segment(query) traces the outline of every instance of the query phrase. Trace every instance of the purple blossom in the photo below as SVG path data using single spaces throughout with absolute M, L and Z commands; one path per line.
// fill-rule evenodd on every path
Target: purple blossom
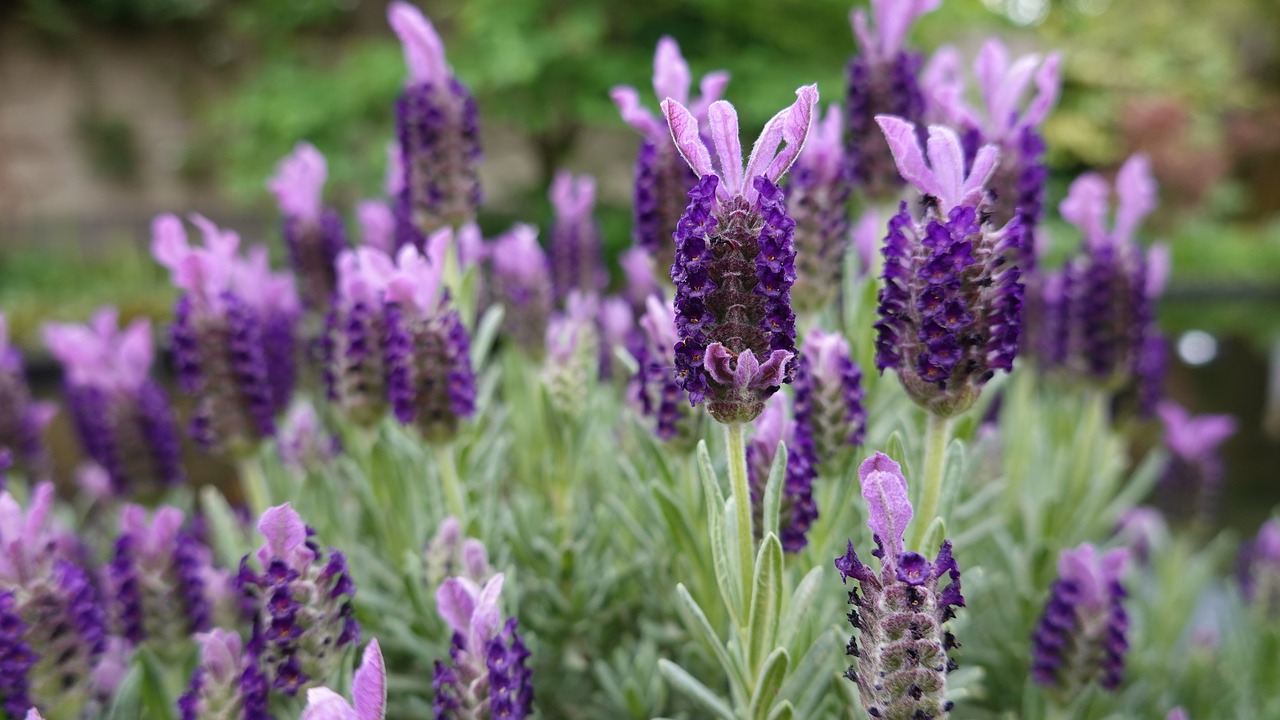
M 254 569 L 247 554 L 241 561 L 237 583 L 244 608 L 249 610 L 253 624 L 253 636 L 248 648 L 272 689 L 291 697 L 307 687 L 312 687 L 328 678 L 342 653 L 334 651 L 359 640 L 360 628 L 354 617 L 353 598 L 355 591 L 343 553 L 331 549 L 322 553 L 310 538 L 312 532 L 288 503 L 268 509 L 260 518 L 257 528 L 266 541 L 256 554 L 258 570 Z
M 878 199 L 896 196 L 902 182 L 895 170 L 889 148 L 875 131 L 873 122 L 878 115 L 889 114 L 917 123 L 923 120 L 925 105 L 918 79 L 922 57 L 902 49 L 912 22 L 939 6 L 941 0 L 872 0 L 870 18 L 863 8 L 851 10 L 851 23 L 861 51 L 851 58 L 846 69 L 847 93 L 845 103 L 846 162 L 854 182 L 869 197 Z
M 1128 648 L 1126 636 L 1129 620 L 1122 603 L 1127 594 L 1121 582 L 1129 557 L 1128 549 L 1118 548 L 1100 554 L 1088 543 L 1061 552 L 1058 564 L 1058 578 L 1050 589 L 1044 612 L 1033 635 L 1031 676 L 1036 682 L 1068 697 L 1074 696 L 1083 686 L 1095 681 L 1106 690 L 1116 691 L 1123 679 L 1124 656 Z
M 510 718 L 518 720 L 528 717 L 533 712 L 533 688 L 526 662 L 530 654 L 517 632 L 517 622 L 513 617 L 503 622 L 498 603 L 505 576 L 499 572 L 481 586 L 465 578 L 450 578 L 441 585 L 436 595 L 439 614 L 453 630 L 450 663 L 436 662 L 433 686 L 435 690 L 434 717 L 438 720 L 458 720 L 475 717 Z
M 405 87 L 395 105 L 400 169 L 403 177 L 396 198 L 397 248 L 409 243 L 422 250 L 429 235 L 445 227 L 455 227 L 473 219 L 481 198 L 478 170 L 481 159 L 478 107 L 469 90 L 454 76 L 445 59 L 443 43 L 430 22 L 419 9 L 405 2 L 397 1 L 388 6 L 388 21 L 402 43 L 409 76 Z
M 663 293 L 656 274 L 654 261 L 650 254 L 642 249 L 633 247 L 619 254 L 618 261 L 623 273 L 625 283 L 624 296 L 639 315 L 643 313 L 648 298 L 654 295 L 661 296 Z
M 944 541 L 933 563 L 917 552 L 904 550 L 904 533 L 914 512 L 907 498 L 907 485 L 898 464 L 878 451 L 859 467 L 859 478 L 868 513 L 868 523 L 877 547 L 871 554 L 881 560 L 879 576 L 862 563 L 849 540 L 846 554 L 834 561 L 844 583 L 856 578 L 860 588 L 849 591 L 849 622 L 859 633 L 848 642 L 846 653 L 858 659 L 844 674 L 858 686 L 863 707 L 872 718 L 945 717 L 953 705 L 946 698 L 946 676 L 956 665 L 946 655 L 957 643 L 943 625 L 955 615 L 955 608 L 964 606 L 958 566 L 954 560 L 950 541 Z M 945 587 L 940 587 L 944 576 L 949 579 Z
M 394 261 L 385 253 L 369 245 L 344 251 L 337 260 L 337 290 L 327 318 L 324 340 L 325 376 L 329 399 L 341 409 L 349 419 L 363 425 L 370 425 L 382 417 L 387 407 L 387 374 L 384 345 L 387 329 L 384 299 L 387 286 L 395 270 Z
M 310 689 L 307 694 L 307 705 L 299 720 L 384 720 L 386 713 L 386 668 L 377 639 L 372 639 L 364 651 L 360 667 L 355 673 L 352 682 L 352 703 L 326 687 Z
M 9 464 L 5 470 L 19 469 L 35 479 L 43 478 L 48 472 L 48 460 L 41 435 L 56 413 L 56 406 L 51 403 L 34 401 L 28 386 L 22 354 L 9 342 L 7 318 L 0 312 L 0 454 L 7 454 Z
M 324 156 L 311 144 L 303 142 L 298 144 L 277 166 L 276 174 L 269 180 L 268 187 L 276 197 L 283 219 L 282 230 L 293 269 L 302 284 L 302 297 L 308 308 L 317 309 L 326 306 L 334 289 L 336 257 L 347 245 L 346 231 L 341 217 L 335 209 L 323 205 L 322 194 L 327 175 L 327 167 Z
M 675 348 L 678 338 L 674 306 L 655 295 L 649 297 L 645 305 L 645 312 L 638 322 L 643 334 L 631 349 L 637 364 L 637 370 L 628 387 L 628 397 L 640 414 L 652 421 L 654 434 L 661 439 L 690 450 L 700 436 L 703 412 L 685 401 L 685 392 L 678 381 L 675 369 Z
M 572 416 L 579 416 L 585 405 L 584 389 L 588 380 L 597 377 L 599 373 L 600 344 L 597 324 L 599 303 L 595 296 L 582 294 L 573 289 L 566 299 L 565 312 L 553 314 L 547 326 L 545 359 L 543 377 L 552 403 L 559 411 Z
M 767 123 L 744 169 L 735 109 L 728 102 L 716 101 L 708 110 L 710 129 L 719 162 L 716 171 L 693 114 L 670 97 L 661 103 L 678 150 L 700 178 L 676 230 L 677 256 L 670 275 L 676 286 L 675 306 L 679 338 L 675 350 L 676 377 L 694 405 L 707 401 L 710 416 L 723 423 L 747 423 L 760 414 L 767 399 L 792 377 L 796 319 L 790 305 L 790 288 L 795 278 L 793 235 L 795 223 L 786 213 L 783 195 L 776 184 L 803 149 L 818 96 L 815 85 L 797 89 L 797 101 Z
M 259 669 L 257 659 L 252 651 L 242 647 L 240 636 L 232 631 L 216 628 L 208 632 L 196 634 L 195 639 L 200 647 L 199 663 L 189 683 L 187 692 L 180 697 L 177 704 L 181 720 L 217 720 L 225 717 L 230 710 L 238 720 L 269 720 L 273 717 L 269 707 L 269 684 Z
M 625 122 L 641 133 L 642 139 L 635 166 L 633 239 L 635 247 L 651 255 L 660 266 L 669 266 L 674 258 L 674 246 L 670 239 L 683 212 L 686 197 L 698 179 L 680 157 L 664 120 L 641 106 L 638 91 L 630 86 L 613 87 L 610 94 Z M 653 90 L 660 103 L 666 97 L 688 106 L 700 123 L 705 121 L 708 107 L 722 96 L 729 79 L 728 73 L 721 71 L 707 73 L 700 81 L 700 98 L 690 98 L 692 76 L 675 40 L 665 35 L 658 42 L 654 59 Z
M 877 262 L 876 258 L 882 238 L 882 229 L 884 225 L 878 212 L 874 209 L 866 209 L 851 230 L 850 241 L 859 261 L 859 277 L 864 278 L 871 274 L 876 268 Z
M 391 207 L 383 200 L 365 200 L 357 203 L 355 210 L 362 244 L 388 254 L 393 253 L 395 249 L 395 216 Z M 335 283 L 337 257 L 335 257 Z
M 321 466 L 336 457 L 341 452 L 341 444 L 338 437 L 328 432 L 322 424 L 313 405 L 309 402 L 303 401 L 294 405 L 287 415 L 281 427 L 278 440 L 278 450 L 282 464 L 295 469 L 303 470 Z
M 786 190 L 788 213 L 796 222 L 794 241 L 796 246 L 797 276 L 792 292 L 795 307 L 802 312 L 819 312 L 833 301 L 840 283 L 840 272 L 850 233 L 848 203 L 852 190 L 852 180 L 844 157 L 842 116 L 839 106 L 832 104 L 822 120 L 815 117 L 807 141 L 792 170 Z
M 837 472 L 849 463 L 853 449 L 862 444 L 866 426 L 866 415 L 863 404 L 862 372 L 852 358 L 848 342 L 839 333 L 828 333 L 816 328 L 807 334 L 800 354 L 795 381 L 797 434 L 804 437 L 811 447 L 813 463 L 828 471 Z
M 573 289 L 585 294 L 601 293 L 607 283 L 607 274 L 602 263 L 602 244 L 599 229 L 594 219 L 595 197 L 595 179 L 588 175 L 573 176 L 569 171 L 562 170 L 556 174 L 549 192 L 554 218 L 549 247 L 551 259 L 553 287 L 557 300 L 562 301 Z
M 488 254 L 492 270 L 493 282 L 490 291 L 496 301 L 501 302 L 504 308 L 504 331 L 528 352 L 539 353 L 544 345 L 546 329 L 552 306 L 552 287 L 550 267 L 546 255 L 537 241 L 537 228 L 526 224 L 517 224 L 492 242 Z
M 1192 416 L 1186 409 L 1171 401 L 1162 401 L 1157 404 L 1156 411 L 1164 426 L 1164 442 L 1171 454 L 1161 479 L 1162 499 L 1173 499 L 1186 505 L 1179 510 L 1188 509 L 1206 515 L 1211 513 L 1223 480 L 1224 470 L 1219 447 L 1237 431 L 1237 422 L 1234 417 L 1225 414 Z
M 495 575 L 488 561 L 488 552 L 483 542 L 475 538 L 463 536 L 462 523 L 455 517 L 449 516 L 444 519 L 424 551 L 424 563 L 427 587 L 436 590 L 447 578 L 456 576 L 464 578 L 478 585 L 483 584 Z
M 139 318 L 121 332 L 116 308 L 99 309 L 87 326 L 48 323 L 43 330 L 46 345 L 63 366 L 65 390 L 74 425 L 88 456 L 107 471 L 116 495 L 156 486 L 174 486 L 185 480 L 176 421 L 166 391 L 149 376 L 154 356 L 150 322 Z
M 1140 506 L 1125 511 L 1117 522 L 1114 534 L 1119 543 L 1129 549 L 1136 561 L 1143 565 L 1148 563 L 1153 551 L 1167 543 L 1169 534 L 1164 515 L 1154 507 Z
M 753 528 L 763 528 L 762 512 L 765 487 L 780 443 L 785 443 L 787 450 L 787 462 L 781 495 L 779 533 L 783 549 L 788 552 L 800 552 L 807 544 L 807 532 L 820 513 L 813 497 L 813 482 L 816 476 L 814 454 L 811 441 L 800 429 L 797 423 L 788 416 L 786 395 L 774 395 L 754 423 L 756 431 L 747 445 L 747 460 L 749 484 L 754 516 Z
M 1272 519 L 1263 524 L 1254 539 L 1241 547 L 1240 566 L 1240 577 L 1241 587 L 1245 600 L 1262 611 L 1270 618 L 1280 617 L 1280 521 Z
M 973 404 L 983 386 L 998 370 L 1011 371 L 1022 324 L 1022 282 L 1014 258 L 1024 232 L 1017 218 L 998 230 L 987 222 L 988 197 L 984 184 L 997 165 L 998 150 L 989 144 L 981 149 L 967 172 L 959 136 L 942 126 L 930 126 L 926 161 L 915 126 L 896 117 L 878 116 L 902 176 L 923 194 L 923 214 L 917 219 L 903 202 L 897 215 L 889 221 L 876 330 L 876 367 L 895 369 L 907 393 L 921 406 L 942 417 L 957 416 Z
M 299 313 L 299 302 L 291 276 L 271 273 L 265 247 L 255 246 L 243 257 L 238 254 L 239 238 L 235 232 L 222 230 L 200 215 L 190 216 L 205 238 L 202 248 L 189 245 L 181 221 L 174 215 L 159 215 L 152 223 L 152 255 L 171 272 L 174 283 L 181 291 L 171 338 L 181 388 L 198 400 L 190 432 L 203 447 L 242 453 L 260 439 L 275 435 L 275 415 L 287 405 L 292 393 L 295 369 L 295 326 Z

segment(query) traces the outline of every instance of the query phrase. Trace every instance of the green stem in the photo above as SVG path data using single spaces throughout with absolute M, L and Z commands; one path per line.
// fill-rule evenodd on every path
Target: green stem
M 467 521 L 465 495 L 459 478 L 453 444 L 450 442 L 439 445 L 437 453 L 443 492 L 449 512 L 465 526 Z
M 270 505 L 270 496 L 264 470 L 259 459 L 255 454 L 240 459 L 238 466 L 238 471 L 241 488 L 244 498 L 250 509 L 253 517 L 259 517 Z
M 924 485 L 920 508 L 914 524 L 913 539 L 909 546 L 921 551 L 930 550 L 923 546 L 930 527 L 938 514 L 941 495 L 945 474 L 945 454 L 951 430 L 951 422 L 949 418 L 944 418 L 929 412 L 926 426 L 924 466 Z
M 752 511 L 746 459 L 746 452 L 743 427 L 741 423 L 726 424 L 726 451 L 728 455 L 728 467 L 732 496 L 734 500 L 737 527 L 740 577 L 742 588 L 742 598 L 744 603 L 750 603 L 754 569 L 754 534 L 752 524 Z

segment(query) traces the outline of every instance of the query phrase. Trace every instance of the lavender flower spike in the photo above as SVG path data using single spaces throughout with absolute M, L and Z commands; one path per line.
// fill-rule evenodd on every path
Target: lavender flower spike
M 795 421 L 788 417 L 786 395 L 773 395 L 764 411 L 755 421 L 755 432 L 747 446 L 747 463 L 749 484 L 753 513 L 753 526 L 758 533 L 763 526 L 762 517 L 764 490 L 780 443 L 784 443 L 787 449 L 787 463 L 781 497 L 779 533 L 783 549 L 788 552 L 800 552 L 807 544 L 807 532 L 820 513 L 813 497 L 812 486 L 815 479 L 813 449 L 806 436 L 801 433 Z
M 287 503 L 267 509 L 260 518 L 257 528 L 266 541 L 256 554 L 259 570 L 254 570 L 247 554 L 242 560 L 236 582 L 243 604 L 253 619 L 253 634 L 247 651 L 256 656 L 258 665 L 271 688 L 291 697 L 303 689 L 314 686 L 328 678 L 341 654 L 337 650 L 359 640 L 360 628 L 354 617 L 353 598 L 355 591 L 343 553 L 331 549 L 323 553 L 311 538 L 313 532 Z
M 1253 541 L 1245 544 L 1242 549 L 1240 561 L 1240 577 L 1243 594 L 1246 601 L 1262 611 L 1267 618 L 1280 617 L 1280 522 L 1272 518 L 1262 525 Z
M 428 236 L 444 227 L 455 227 L 473 219 L 481 198 L 478 170 L 481 159 L 478 107 L 470 92 L 452 73 L 445 60 L 443 43 L 427 18 L 414 5 L 398 0 L 388 7 L 388 21 L 402 43 L 410 78 L 395 105 L 400 167 L 403 179 L 396 200 L 397 248 L 409 243 L 422 250 Z
M 361 664 L 352 681 L 352 703 L 348 703 L 344 698 L 326 687 L 309 689 L 307 695 L 307 705 L 299 720 L 384 720 L 386 713 L 386 669 L 377 639 L 372 639 L 364 651 Z
M 921 66 L 921 55 L 902 49 L 912 23 L 919 17 L 937 8 L 941 0 L 871 0 L 871 17 L 861 8 L 852 10 L 850 18 L 861 51 L 851 58 L 846 69 L 847 92 L 845 104 L 846 161 L 857 186 L 872 199 L 885 199 L 896 195 L 902 181 L 895 172 L 889 149 L 875 131 L 873 121 L 878 115 L 889 114 L 917 123 L 923 120 L 925 105 L 918 79 Z
M 1072 698 L 1084 685 L 1096 680 L 1103 689 L 1115 691 L 1123 679 L 1124 655 L 1128 648 L 1126 637 L 1128 618 L 1122 604 L 1126 592 L 1120 581 L 1129 559 L 1127 548 L 1119 548 L 1100 554 L 1088 543 L 1073 549 L 1064 550 L 1059 557 L 1058 568 L 1059 576 L 1051 588 L 1044 612 L 1032 639 L 1032 679 L 1052 691 Z
M 566 299 L 566 312 L 554 314 L 547 327 L 545 363 L 543 377 L 551 404 L 557 411 L 569 417 L 580 417 L 585 407 L 586 389 L 599 373 L 600 339 L 597 327 L 598 302 L 595 296 L 587 296 L 574 289 Z
M 382 417 L 387 405 L 387 373 L 384 344 L 387 333 L 387 320 L 384 302 L 386 289 L 395 271 L 394 261 L 386 253 L 370 245 L 343 251 L 337 259 L 337 291 L 328 314 L 324 339 L 325 377 L 329 399 L 357 424 L 370 425 Z
M 449 578 L 436 593 L 438 611 L 453 630 L 450 664 L 436 661 L 433 684 L 436 694 L 434 705 L 434 720 L 461 720 L 480 717 L 522 719 L 533 713 L 533 689 L 530 670 L 524 665 L 530 654 L 516 630 L 518 624 L 514 618 L 502 621 L 498 600 L 505 577 L 499 572 L 481 586 L 465 578 Z
M 1223 479 L 1224 471 L 1218 448 L 1238 429 L 1236 419 L 1229 415 L 1211 415 L 1193 416 L 1184 408 L 1171 401 L 1162 401 L 1157 404 L 1156 410 L 1165 427 L 1164 442 L 1171 456 L 1160 481 L 1164 495 L 1172 495 L 1181 506 L 1193 508 L 1204 516 L 1211 513 Z
M 542 351 L 553 299 L 550 265 L 537 239 L 538 231 L 531 224 L 517 224 L 492 243 L 489 254 L 494 280 L 490 292 L 504 307 L 504 331 L 528 352 L 536 354 Z
M 314 407 L 310 402 L 303 401 L 294 405 L 289 412 L 280 430 L 278 441 L 278 451 L 282 464 L 297 470 L 314 469 L 323 465 L 338 455 L 341 450 L 340 440 L 325 429 Z
M 834 560 L 844 582 L 855 578 L 861 588 L 849 591 L 849 623 L 860 632 L 848 644 L 846 653 L 858 659 L 844 674 L 859 687 L 861 701 L 868 715 L 875 718 L 945 718 L 953 705 L 946 698 L 946 676 L 956 665 L 946 655 L 957 643 L 943 625 L 955 615 L 955 608 L 964 606 L 958 566 L 954 560 L 950 541 L 944 541 L 933 563 L 918 553 L 904 550 L 904 533 L 914 512 L 907 498 L 907 486 L 899 465 L 879 451 L 861 463 L 859 477 L 876 548 L 871 554 L 880 559 L 881 569 L 879 576 L 860 560 L 850 540 L 845 555 Z M 949 579 L 945 587 L 939 588 L 944 575 Z
M 267 184 L 276 198 L 283 217 L 283 234 L 294 271 L 302 283 L 302 298 L 307 307 L 317 309 L 325 307 L 333 291 L 336 278 L 334 264 L 338 255 L 347 244 L 346 231 L 341 217 L 335 209 L 322 205 L 322 194 L 327 175 L 327 167 L 323 155 L 312 145 L 304 142 L 297 145 L 291 153 L 278 164 L 276 174 Z
M 660 267 L 669 267 L 674 257 L 674 247 L 670 239 L 682 214 L 686 198 L 697 179 L 682 160 L 672 142 L 665 122 L 640 105 L 639 93 L 630 86 L 616 86 L 609 92 L 624 121 L 641 133 L 642 139 L 635 167 L 633 240 L 635 245 L 655 258 Z M 653 89 L 659 100 L 669 97 L 682 104 L 689 104 L 694 115 L 700 123 L 705 121 L 708 106 L 721 97 L 729 79 L 728 72 L 718 71 L 704 75 L 700 83 L 700 98 L 690 99 L 691 73 L 675 40 L 667 35 L 658 41 L 654 59 Z
M 895 117 L 877 117 L 902 176 L 923 194 L 923 212 L 917 219 L 903 202 L 897 215 L 890 219 L 885 247 L 876 344 L 876 367 L 895 370 L 912 400 L 940 417 L 951 417 L 965 411 L 977 398 L 983 385 L 999 370 L 1011 371 L 1022 323 L 1022 282 L 1014 259 L 1023 234 L 1017 218 L 997 231 L 988 221 L 989 197 L 984 185 L 997 165 L 998 150 L 989 144 L 980 149 L 968 171 L 959 137 L 950 128 L 930 126 L 926 160 L 914 125 Z
M 637 370 L 629 388 L 629 397 L 641 413 L 652 420 L 654 433 L 661 439 L 688 450 L 693 448 L 699 438 L 704 412 L 684 402 L 685 392 L 678 380 L 675 368 L 675 347 L 678 342 L 676 317 L 671 303 L 660 300 L 658 296 L 651 296 L 646 301 L 645 314 L 638 320 L 644 337 L 633 349 L 637 364 Z
M 7 318 L 0 312 L 0 453 L 8 453 L 10 471 L 15 468 L 24 472 L 34 479 L 42 479 L 48 471 L 48 460 L 41 436 L 44 429 L 56 413 L 56 406 L 51 403 L 34 401 L 26 379 L 23 357 L 19 350 L 9 343 Z
M 195 634 L 195 639 L 200 648 L 200 661 L 189 683 L 187 692 L 180 697 L 177 704 L 181 720 L 221 720 L 228 717 L 244 720 L 270 720 L 268 681 L 259 670 L 255 654 L 242 646 L 240 636 L 233 631 L 216 628 L 208 632 Z
M 549 192 L 555 219 L 551 234 L 550 249 L 553 283 L 556 299 L 562 301 L 573 289 L 589 295 L 603 291 L 608 279 L 602 261 L 601 236 L 594 217 L 596 191 L 594 178 L 588 175 L 575 176 L 564 169 L 556 174 Z
M 456 517 L 448 516 L 442 522 L 433 538 L 424 550 L 424 570 L 427 587 L 435 591 L 448 577 L 459 576 L 477 584 L 484 584 L 494 573 L 488 561 L 488 551 L 481 540 L 470 537 L 464 537 L 461 523 Z
M 863 404 L 862 372 L 852 358 L 848 342 L 839 333 L 828 333 L 816 328 L 807 333 L 800 355 L 795 383 L 797 435 L 803 437 L 812 449 L 814 463 L 830 474 L 848 465 L 853 448 L 862 444 L 866 426 L 866 415 Z
M 786 189 L 788 212 L 796 221 L 795 242 L 797 253 L 797 280 L 792 292 L 796 309 L 802 312 L 817 312 L 832 302 L 839 286 L 839 274 L 849 239 L 850 225 L 847 205 L 852 189 L 849 167 L 844 158 L 842 115 L 839 106 L 832 104 L 822 121 L 815 117 L 809 138 L 792 171 L 791 179 Z
M 691 112 L 671 97 L 661 103 L 676 146 L 700 179 L 676 230 L 677 255 L 671 274 L 677 290 L 675 302 L 679 339 L 675 348 L 677 378 L 695 406 L 706 399 L 711 416 L 721 423 L 748 423 L 762 412 L 766 400 L 792 377 L 796 327 L 789 292 L 795 277 L 793 237 L 795 222 L 786 213 L 783 194 L 776 184 L 794 161 L 805 143 L 819 96 L 815 85 L 798 88 L 796 102 L 769 120 L 743 168 L 736 111 L 729 103 L 719 100 L 708 109 L 711 134 L 719 161 L 717 172 Z

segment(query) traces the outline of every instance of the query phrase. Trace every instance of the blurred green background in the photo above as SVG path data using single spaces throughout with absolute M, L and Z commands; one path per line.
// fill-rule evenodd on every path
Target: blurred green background
M 147 257 L 147 222 L 158 211 L 202 211 L 251 240 L 277 242 L 273 201 L 263 187 L 277 160 L 303 138 L 320 147 L 330 162 L 329 200 L 346 212 L 357 199 L 380 196 L 395 97 L 404 77 L 400 50 L 385 21 L 385 2 L 365 0 L 13 0 L 0 4 L 0 270 L 0 308 L 9 314 L 19 343 L 35 349 L 39 321 L 83 318 L 99 303 L 119 303 L 126 314 L 167 318 L 173 298 L 164 275 Z M 1270 0 L 948 0 L 918 24 L 913 44 L 927 51 L 951 43 L 972 56 L 985 37 L 999 33 L 1018 53 L 1061 49 L 1065 59 L 1064 96 L 1045 128 L 1053 171 L 1049 202 L 1055 207 L 1073 176 L 1089 168 L 1110 172 L 1134 150 L 1150 153 L 1161 187 L 1161 208 L 1146 226 L 1145 239 L 1168 239 L 1174 248 L 1174 282 L 1160 312 L 1176 346 L 1186 331 L 1204 331 L 1216 341 L 1213 354 L 1179 352 L 1169 391 L 1196 409 L 1234 412 L 1246 430 L 1228 446 L 1234 481 L 1271 487 L 1280 417 L 1280 271 L 1280 14 Z M 419 3 L 445 37 L 450 63 L 479 99 L 486 146 L 484 229 L 492 234 L 518 218 L 547 224 L 546 181 L 560 165 L 597 174 L 601 183 L 601 219 L 611 252 L 629 244 L 629 186 L 636 139 L 607 98 L 608 87 L 625 82 L 649 95 L 653 47 L 662 33 L 677 38 L 696 75 L 720 67 L 733 73 L 727 96 L 739 107 L 749 136 L 804 83 L 817 82 L 825 103 L 842 98 L 844 64 L 854 47 L 844 0 L 651 0 L 641 3 L 580 0 L 433 0 Z M 1068 227 L 1052 225 L 1058 252 L 1075 241 Z

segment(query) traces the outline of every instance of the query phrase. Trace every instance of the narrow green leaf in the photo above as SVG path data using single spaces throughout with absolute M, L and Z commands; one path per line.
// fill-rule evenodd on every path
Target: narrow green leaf
M 141 715 L 141 699 L 144 670 L 141 663 L 135 661 L 121 682 L 105 720 L 137 720 Z
M 489 307 L 478 322 L 476 330 L 472 338 L 471 350 L 473 367 L 483 368 L 487 360 L 502 322 L 504 310 L 500 304 L 494 304 Z
M 905 470 L 908 455 L 904 439 L 901 431 L 895 430 L 890 436 L 885 445 L 885 452 L 889 457 L 902 464 Z
M 221 564 L 225 567 L 235 568 L 239 566 L 240 560 L 250 551 L 245 545 L 245 539 L 227 501 L 216 487 L 210 485 L 204 487 L 200 493 L 201 507 L 210 531 L 210 544 Z
M 833 669 L 842 668 L 845 638 L 841 638 L 835 629 L 832 627 L 819 635 L 789 675 L 780 692 L 781 696 L 796 701 L 796 717 L 804 718 L 817 717 L 817 710 L 827 693 L 827 685 L 837 676 Z
M 820 565 L 810 570 L 797 586 L 793 593 L 780 628 L 778 645 L 790 648 L 798 632 L 808 623 L 811 616 L 811 611 L 819 595 L 820 586 L 826 566 Z
M 709 508 L 709 523 L 708 530 L 711 542 L 713 566 L 721 597 L 733 620 L 735 625 L 739 625 L 741 616 L 740 609 L 739 587 L 733 567 L 724 525 L 724 517 L 720 511 L 720 505 Z
M 706 442 L 703 440 L 698 443 L 697 452 L 698 464 L 703 485 L 709 506 L 718 509 L 724 507 L 725 499 L 720 484 L 708 451 Z
M 778 533 L 781 498 L 781 492 L 785 482 L 785 473 L 787 465 L 787 450 L 784 442 L 779 442 L 777 451 L 768 476 L 763 499 L 763 524 L 762 535 L 774 534 Z
M 141 699 L 148 718 L 155 720 L 174 720 L 176 709 L 176 698 L 171 698 L 166 685 L 166 672 L 162 663 L 153 652 L 144 648 L 138 651 L 138 656 L 143 672 Z
M 777 643 L 777 631 L 779 620 L 782 591 L 783 551 L 776 535 L 770 533 L 763 541 L 757 558 L 751 605 L 748 617 L 750 644 L 749 665 L 753 670 L 760 667 L 760 663 Z
M 768 716 L 767 720 L 791 720 L 794 716 L 794 708 L 789 700 L 785 700 L 772 710 Z
M 719 718 L 726 720 L 737 720 L 731 708 L 716 694 L 678 665 L 662 657 L 658 662 L 660 672 L 675 689 Z
M 756 685 L 749 706 L 749 716 L 755 720 L 768 720 L 769 712 L 786 676 L 790 661 L 790 657 L 785 648 L 779 647 L 773 650 L 766 659 L 756 681 Z
M 739 672 L 738 665 L 731 660 L 729 652 L 713 628 L 701 607 L 688 591 L 683 583 L 677 585 L 677 595 L 680 602 L 679 609 L 696 637 L 715 654 L 729 679 L 731 684 L 741 688 L 741 692 L 745 695 L 745 683 Z

